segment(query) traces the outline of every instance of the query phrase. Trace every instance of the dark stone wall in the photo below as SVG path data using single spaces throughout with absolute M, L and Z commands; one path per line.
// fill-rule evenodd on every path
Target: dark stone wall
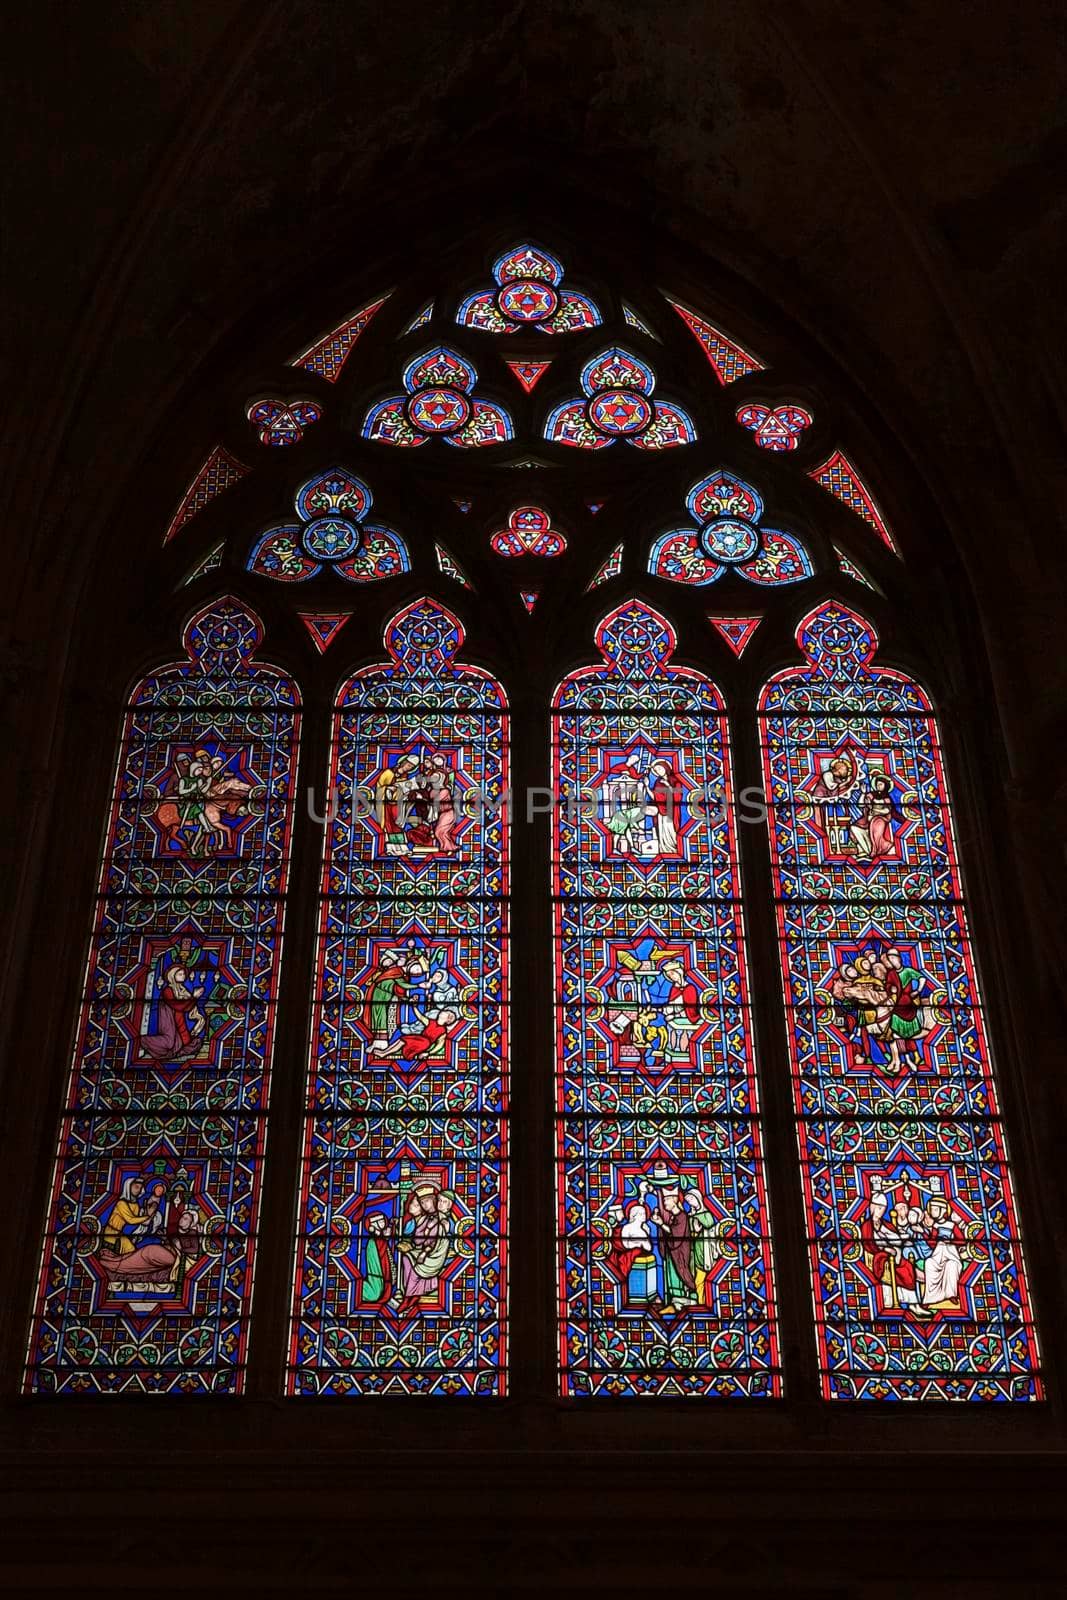
M 1062 1163 L 1064 998 L 1063 809 L 1067 803 L 1064 507 L 1067 500 L 1067 380 L 1064 376 L 1064 26 L 1052 0 L 1008 9 L 816 0 L 645 5 L 578 0 L 403 7 L 319 0 L 167 0 L 87 6 L 53 1 L 7 13 L 5 302 L 8 363 L 0 677 L 5 757 L 0 885 L 5 1204 L 0 1467 L 10 1521 L 1 1560 L 16 1587 L 206 1589 L 225 1570 L 230 1589 L 609 1588 L 625 1592 L 697 1584 L 736 1594 L 1055 1593 L 1064 1424 L 1057 1374 L 1067 1222 Z M 654 279 L 660 240 L 695 282 L 706 272 L 747 319 L 842 375 L 872 469 L 894 479 L 886 508 L 901 527 L 928 518 L 928 566 L 957 584 L 964 632 L 946 628 L 952 736 L 974 745 L 968 781 L 984 790 L 989 834 L 965 847 L 983 854 L 996 981 L 1006 996 L 1008 1085 L 1054 1396 L 1038 1417 L 897 1413 L 858 1428 L 803 1405 L 750 1435 L 738 1417 L 604 1414 L 589 1428 L 545 1404 L 487 1428 L 470 1414 L 292 1416 L 271 1400 L 181 1413 L 160 1405 L 66 1410 L 12 1399 L 97 849 L 118 696 L 139 663 L 173 647 L 152 592 L 150 563 L 178 492 L 236 398 L 245 354 L 323 324 L 374 266 L 373 289 L 408 250 L 431 255 L 490 214 L 530 206 L 606 228 Z

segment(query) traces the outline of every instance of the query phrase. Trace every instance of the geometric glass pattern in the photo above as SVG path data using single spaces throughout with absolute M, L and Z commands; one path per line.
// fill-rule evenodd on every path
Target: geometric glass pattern
M 362 425 L 363 438 L 396 446 L 414 448 L 438 436 L 450 445 L 462 448 L 475 448 L 504 442 L 514 437 L 510 415 L 498 404 L 473 397 L 478 374 L 472 363 L 447 346 L 438 346 L 417 356 L 406 365 L 403 375 L 404 395 L 390 397 L 371 406 Z
M 402 331 L 400 337 L 404 337 L 429 324 L 433 314 L 433 300 L 423 306 L 423 307 Z
M 655 340 L 657 337 L 631 307 L 624 303 L 621 308 L 624 322 L 627 326 Z
M 466 298 L 457 310 L 456 320 L 459 325 L 494 333 L 515 333 L 533 329 L 543 333 L 556 334 L 596 327 L 601 321 L 599 312 L 588 296 L 561 287 L 564 275 L 562 263 L 554 255 L 525 243 L 499 257 L 492 268 L 495 289 L 478 291 Z
M 532 614 L 536 604 L 540 590 L 520 590 L 520 599 L 528 614 Z
M 385 295 L 347 318 L 334 329 L 317 340 L 289 363 L 315 373 L 329 382 L 335 382 L 357 340 L 389 295 Z
M 335 710 L 325 845 L 287 1390 L 303 1396 L 380 1394 L 497 1395 L 504 1393 L 507 1355 L 507 1243 L 506 1132 L 508 1048 L 508 818 L 500 802 L 508 784 L 508 721 L 503 693 L 488 672 L 455 661 L 465 635 L 458 619 L 437 601 L 424 597 L 405 608 L 384 627 L 388 661 L 360 669 L 340 687 Z
M 533 362 L 527 361 L 510 360 L 505 363 L 524 391 L 529 394 L 540 379 L 552 364 L 550 360 Z
M 587 586 L 587 591 L 599 586 L 618 576 L 622 570 L 624 547 L 621 543 L 616 545 Z
M 606 616 L 596 633 L 602 663 L 578 669 L 563 681 L 554 699 L 553 777 L 557 803 L 553 824 L 554 951 L 556 1004 L 557 1199 L 560 1385 L 564 1396 L 616 1395 L 770 1397 L 782 1391 L 745 952 L 728 735 L 722 697 L 703 674 L 671 663 L 676 636 L 663 616 L 633 599 Z
M 762 448 L 777 452 L 791 451 L 796 449 L 802 432 L 812 424 L 813 420 L 811 413 L 796 405 L 785 405 L 773 408 L 760 404 L 748 404 L 737 409 L 736 418 L 739 424 L 752 432 L 758 445 Z
M 25 1379 L 27 1393 L 235 1393 L 243 1386 L 292 819 L 296 792 L 299 715 L 296 688 L 278 669 L 253 659 L 263 626 L 235 600 L 226 597 L 197 612 L 185 631 L 186 658 L 150 673 L 133 690 L 122 736 L 88 955 L 83 1000 L 64 1105 Z
M 846 1400 L 1028 1401 L 1041 1398 L 1040 1361 L 979 982 L 974 962 L 936 719 L 924 692 L 901 672 L 872 664 L 878 638 L 871 624 L 835 600 L 805 616 L 795 635 L 804 660 L 769 681 L 760 704 L 772 865 L 823 1397 Z
M 892 536 L 882 515 L 854 466 L 842 451 L 837 450 L 824 463 L 811 469 L 808 475 L 870 525 L 891 551 L 899 555 Z
M 648 571 L 666 580 L 699 586 L 711 585 L 731 569 L 750 582 L 770 587 L 805 580 L 814 571 L 804 546 L 795 536 L 762 525 L 763 501 L 754 487 L 720 467 L 690 487 L 686 505 L 698 528 L 674 529 L 657 537 L 650 550 Z
M 876 592 L 882 592 L 878 587 L 847 554 L 835 545 L 833 549 L 841 572 L 863 586 Z
M 658 450 L 695 442 L 697 430 L 688 416 L 678 405 L 651 398 L 657 380 L 650 364 L 615 346 L 586 361 L 579 380 L 585 398 L 563 402 L 551 412 L 545 424 L 544 437 L 550 441 L 584 449 L 603 449 L 622 439 L 636 448 Z
M 352 612 L 336 613 L 302 613 L 297 614 L 306 628 L 318 653 L 323 654 L 351 618 Z
M 709 615 L 709 620 L 736 658 L 740 659 L 761 622 L 762 617 L 718 616 Z
M 190 484 L 171 521 L 163 540 L 164 545 L 194 516 L 222 492 L 248 474 L 250 470 L 222 445 L 212 451 Z
M 300 523 L 274 524 L 259 537 L 249 554 L 247 570 L 280 582 L 303 582 L 316 576 L 326 568 L 357 584 L 380 580 L 410 570 L 408 551 L 402 537 L 384 525 L 363 522 L 374 498 L 366 484 L 342 468 L 331 468 L 309 480 L 298 489 L 294 504 Z
M 524 506 L 514 509 L 509 516 L 507 528 L 499 530 L 491 538 L 491 547 L 497 555 L 507 558 L 529 555 L 547 558 L 560 556 L 566 549 L 566 538 L 552 528 L 549 514 L 537 506 Z
M 472 585 L 458 564 L 444 546 L 439 543 L 435 543 L 434 547 L 437 564 L 440 571 L 465 588 L 472 589 Z
M 705 319 L 668 296 L 668 302 L 678 314 L 700 344 L 717 379 L 724 386 L 753 372 L 765 370 L 765 364 L 736 342 L 730 339 Z
M 267 398 L 250 404 L 247 409 L 248 420 L 257 429 L 260 442 L 267 446 L 284 447 L 300 442 L 306 427 L 321 419 L 323 412 L 318 402 L 308 400 Z
M 202 557 L 182 581 L 182 586 L 186 586 L 201 577 L 221 567 L 225 555 L 226 541 L 222 540 Z

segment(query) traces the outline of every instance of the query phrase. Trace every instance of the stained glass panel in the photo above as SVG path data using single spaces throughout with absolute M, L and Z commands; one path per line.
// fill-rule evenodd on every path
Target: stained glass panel
M 241 1392 L 243 1382 L 296 774 L 298 715 L 295 687 L 278 670 L 253 659 L 263 628 L 253 615 L 228 598 L 196 614 L 185 633 L 186 658 L 147 677 L 134 690 L 125 721 L 94 918 L 76 1045 L 66 1096 L 25 1380 L 28 1392 Z
M 837 602 L 828 602 L 804 618 L 796 634 L 805 662 L 773 678 L 761 697 L 762 736 L 778 925 L 823 1393 L 833 1399 L 1027 1400 L 1041 1397 L 1040 1362 L 978 978 L 973 958 L 936 721 L 924 692 L 900 673 L 872 664 L 878 638 L 869 623 Z
M 672 663 L 675 633 L 658 612 L 631 600 L 606 617 L 595 638 L 603 660 L 566 678 L 555 696 L 553 767 L 556 794 L 553 857 L 561 1393 L 568 1395 L 776 1396 L 781 1390 L 766 1193 L 761 1150 L 727 728 L 721 696 L 707 678 Z
M 422 598 L 397 615 L 384 629 L 389 661 L 360 670 L 341 687 L 335 709 L 322 887 L 288 1389 L 299 1395 L 381 1394 L 494 1395 L 504 1393 L 507 1355 L 506 1239 L 507 1229 L 506 1138 L 508 1047 L 508 822 L 500 803 L 508 783 L 508 720 L 502 691 L 487 672 L 455 661 L 465 636 L 460 621 L 437 601 Z

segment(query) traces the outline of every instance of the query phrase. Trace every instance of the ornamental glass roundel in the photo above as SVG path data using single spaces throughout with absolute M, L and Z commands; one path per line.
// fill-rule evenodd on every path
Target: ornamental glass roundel
M 515 322 L 534 324 L 539 323 L 553 316 L 558 309 L 560 297 L 556 289 L 549 282 L 520 279 L 504 283 L 498 291 L 496 297 L 497 306 L 502 315 Z
M 599 391 L 587 401 L 586 409 L 589 421 L 603 432 L 615 436 L 628 436 L 643 432 L 653 420 L 654 413 L 652 402 L 634 388 L 612 388 Z
M 359 546 L 361 538 L 360 530 L 356 524 L 344 518 L 326 516 L 317 518 L 310 522 L 303 531 L 303 545 L 308 554 L 318 561 L 342 559 L 354 553 Z
M 409 397 L 406 406 L 409 422 L 428 433 L 449 434 L 463 427 L 472 415 L 470 401 L 457 389 L 442 386 L 422 389 Z
M 714 559 L 726 563 L 733 563 L 747 560 L 755 554 L 759 546 L 759 530 L 737 518 L 727 516 L 718 518 L 704 525 L 699 536 L 705 552 Z

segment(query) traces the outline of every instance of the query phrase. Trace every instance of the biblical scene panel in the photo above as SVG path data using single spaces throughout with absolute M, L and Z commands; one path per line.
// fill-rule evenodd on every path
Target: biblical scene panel
M 454 660 L 464 638 L 459 620 L 434 601 L 422 599 L 398 615 L 384 630 L 389 662 L 362 670 L 340 688 L 335 715 L 308 1088 L 304 1172 L 299 1209 L 288 1388 L 292 1394 L 504 1394 L 507 1365 L 506 1271 L 508 1002 L 507 847 L 508 730 L 504 698 L 492 677 Z
M 697 673 L 671 665 L 674 634 L 662 617 L 636 601 L 606 617 L 596 637 L 604 664 L 572 673 L 555 696 L 554 776 L 560 800 L 554 830 L 560 1381 L 563 1395 L 775 1396 L 781 1392 L 766 1192 L 762 1165 L 727 730 L 719 693 Z
M 132 697 L 121 744 L 44 1246 L 25 1380 L 30 1391 L 236 1393 L 242 1390 L 296 776 L 298 717 L 294 687 L 276 670 L 253 659 L 262 631 L 258 620 L 232 600 L 221 600 L 194 617 L 185 634 L 186 659 L 143 680 Z
M 805 617 L 796 634 L 806 664 L 778 675 L 762 695 L 763 747 L 784 993 L 806 1207 L 823 1395 L 835 1399 L 1027 1400 L 1041 1397 L 1040 1361 L 980 992 L 967 923 L 936 721 L 922 691 L 896 671 L 871 665 L 877 638 L 866 621 L 834 601 Z

